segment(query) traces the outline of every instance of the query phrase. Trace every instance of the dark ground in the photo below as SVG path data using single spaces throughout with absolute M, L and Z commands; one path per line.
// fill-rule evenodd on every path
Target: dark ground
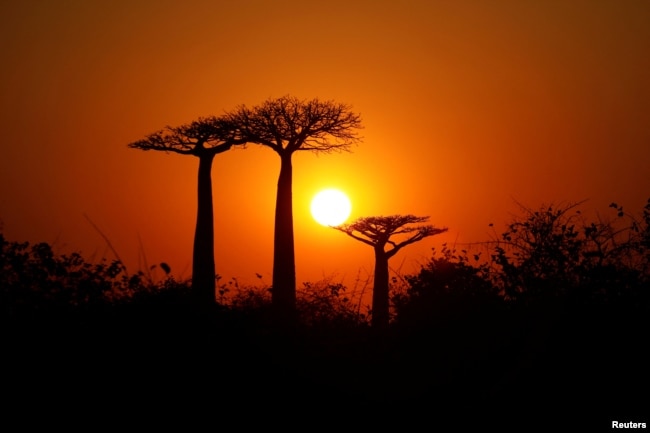
M 506 312 L 495 317 L 481 316 L 413 327 L 395 326 L 380 337 L 363 328 L 333 330 L 299 329 L 293 333 L 276 332 L 262 322 L 228 312 L 199 313 L 178 307 L 151 311 L 129 310 L 53 316 L 10 321 L 3 326 L 3 389 L 5 421 L 13 418 L 24 427 L 34 424 L 78 426 L 90 431 L 104 426 L 177 427 L 187 431 L 196 426 L 237 428 L 277 426 L 309 431 L 322 427 L 368 430 L 374 426 L 398 428 L 402 431 L 481 431 L 491 427 L 516 431 L 553 430 L 610 431 L 612 420 L 649 422 L 648 337 L 648 315 L 612 308 L 594 308 L 586 310 L 533 310 Z

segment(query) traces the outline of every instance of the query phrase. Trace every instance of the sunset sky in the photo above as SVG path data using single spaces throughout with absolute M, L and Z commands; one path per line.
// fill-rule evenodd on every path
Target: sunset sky
M 348 103 L 363 119 L 362 142 L 349 153 L 322 155 L 300 153 L 294 156 L 294 217 L 298 283 L 330 277 L 353 286 L 355 278 L 373 275 L 372 249 L 314 221 L 309 212 L 310 199 L 322 188 L 333 187 L 347 192 L 353 204 L 351 218 L 396 214 L 430 215 L 432 224 L 450 231 L 405 248 L 389 264 L 409 274 L 430 257 L 433 245 L 488 240 L 492 222 L 499 231 L 517 210 L 516 201 L 531 207 L 585 200 L 584 212 L 609 216 L 607 205 L 614 200 L 630 212 L 639 212 L 650 195 L 650 1 L 437 1 L 305 0 L 72 1 L 0 1 L 0 67 L 2 142 L 0 153 L 0 225 L 8 240 L 52 243 L 59 252 L 80 251 L 89 261 L 115 257 L 85 215 L 102 230 L 131 272 L 164 260 L 176 277 L 189 278 L 195 217 L 198 158 L 132 149 L 126 145 L 157 130 L 285 95 Z M 252 146 L 217 155 L 213 167 L 216 273 L 246 283 L 271 282 L 273 219 L 280 159 L 271 149 Z

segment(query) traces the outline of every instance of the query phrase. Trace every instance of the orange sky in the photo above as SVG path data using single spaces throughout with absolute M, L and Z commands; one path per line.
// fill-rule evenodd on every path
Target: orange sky
M 0 218 L 5 236 L 12 240 L 52 242 L 61 252 L 80 251 L 86 258 L 113 257 L 100 236 L 84 218 L 85 213 L 101 228 L 132 272 L 140 266 L 142 248 L 149 264 L 167 261 L 177 277 L 189 277 L 196 204 L 197 160 L 193 157 L 128 149 L 127 144 L 161 128 L 284 95 L 348 102 L 364 119 L 363 141 L 350 153 L 318 156 L 302 153 L 294 157 L 294 209 L 298 282 L 314 281 L 328 275 L 352 285 L 355 275 L 371 276 L 374 258 L 369 247 L 316 223 L 309 215 L 309 200 L 320 188 L 337 187 L 347 192 L 353 203 L 352 217 L 394 214 L 430 215 L 432 224 L 449 227 L 449 232 L 405 248 L 390 263 L 407 274 L 430 257 L 430 248 L 443 242 L 487 241 L 492 221 L 499 231 L 517 208 L 513 200 L 535 207 L 543 203 L 589 200 L 582 208 L 607 214 L 607 205 L 614 200 L 630 211 L 640 211 L 650 195 L 650 2 L 644 1 L 359 1 L 88 1 L 47 2 L 8 0 L 0 4 L 1 99 L 2 143 L 0 154 Z M 213 173 L 217 273 L 256 284 L 255 272 L 271 283 L 273 216 L 279 158 L 268 148 L 249 147 L 216 156 Z

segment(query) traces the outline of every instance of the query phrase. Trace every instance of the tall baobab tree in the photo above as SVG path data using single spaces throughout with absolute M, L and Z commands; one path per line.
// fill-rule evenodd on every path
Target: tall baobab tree
M 426 237 L 436 235 L 447 231 L 447 228 L 437 228 L 431 225 L 408 226 L 412 224 L 425 223 L 429 218 L 410 215 L 395 215 L 391 216 L 362 217 L 349 224 L 332 227 L 374 248 L 375 262 L 372 309 L 372 327 L 380 330 L 388 327 L 389 319 L 389 281 L 388 260 L 396 254 L 399 250 L 408 245 L 420 241 Z M 389 239 L 395 235 L 406 235 L 407 237 L 399 242 Z M 390 250 L 385 249 L 387 245 L 393 246 Z
M 352 112 L 350 106 L 332 101 L 310 100 L 301 100 L 289 95 L 275 99 L 270 99 L 260 105 L 249 108 L 243 105 L 226 116 L 232 123 L 237 125 L 242 136 L 247 142 L 254 143 L 270 148 L 278 154 L 281 162 L 277 190 L 275 217 L 273 271 L 272 288 L 272 303 L 277 317 L 290 321 L 294 319 L 296 307 L 296 286 L 294 244 L 292 198 L 292 155 L 302 150 L 317 153 L 329 153 L 333 151 L 349 151 L 351 145 L 360 141 L 357 130 L 361 128 L 360 116 Z
M 215 304 L 216 273 L 215 269 L 214 248 L 213 206 L 211 174 L 212 164 L 215 155 L 227 151 L 234 145 L 245 144 L 245 141 L 238 136 L 234 127 L 225 118 L 206 117 L 178 127 L 167 127 L 157 132 L 148 135 L 145 139 L 131 143 L 129 147 L 147 151 L 152 150 L 170 152 L 198 157 L 199 161 L 198 174 L 198 205 L 193 250 L 192 279 L 192 287 L 194 295 L 197 301 L 206 305 Z

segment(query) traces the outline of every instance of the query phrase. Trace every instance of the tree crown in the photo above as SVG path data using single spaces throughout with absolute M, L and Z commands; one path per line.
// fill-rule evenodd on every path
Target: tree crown
M 168 126 L 163 129 L 148 135 L 145 139 L 130 143 L 128 147 L 144 150 L 154 150 L 184 154 L 199 155 L 206 152 L 218 153 L 228 150 L 234 145 L 239 145 L 247 143 L 238 133 L 238 129 L 227 118 L 211 116 L 209 117 L 202 117 L 188 124 L 175 127 Z
M 338 226 L 334 228 L 345 233 L 358 240 L 374 247 L 382 247 L 387 244 L 394 246 L 390 253 L 395 253 L 404 246 L 421 240 L 426 237 L 436 235 L 447 231 L 447 228 L 437 228 L 432 225 L 420 225 L 412 226 L 409 224 L 418 224 L 428 221 L 428 216 L 421 217 L 412 215 L 394 215 L 390 216 L 382 216 L 362 217 L 349 224 Z M 407 239 L 399 243 L 391 240 L 391 236 L 404 234 L 409 235 Z
M 239 133 L 249 142 L 267 146 L 279 153 L 292 153 L 299 150 L 307 150 L 317 152 L 328 152 L 336 150 L 348 150 L 351 145 L 361 140 L 356 130 L 362 129 L 360 116 L 352 112 L 350 106 L 332 101 L 322 101 L 317 99 L 303 100 L 290 96 L 284 96 L 280 98 L 267 100 L 260 105 L 249 108 L 244 105 L 239 106 L 235 111 L 227 114 L 227 118 L 239 128 Z

